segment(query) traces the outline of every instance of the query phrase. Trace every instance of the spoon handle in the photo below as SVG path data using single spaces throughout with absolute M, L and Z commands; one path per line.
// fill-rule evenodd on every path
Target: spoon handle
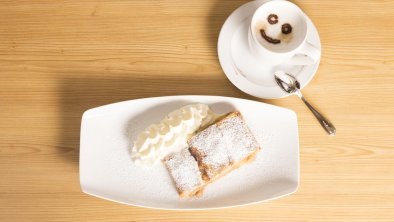
M 332 123 L 315 109 L 302 95 L 299 95 L 299 96 L 301 99 L 311 111 L 317 119 L 321 125 L 329 135 L 335 135 L 336 131 L 336 129 Z

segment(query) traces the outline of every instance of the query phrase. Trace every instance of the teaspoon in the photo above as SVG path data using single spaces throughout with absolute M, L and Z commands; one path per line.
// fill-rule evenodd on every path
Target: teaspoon
M 300 90 L 300 84 L 296 78 L 292 75 L 289 74 L 282 71 L 279 71 L 275 73 L 275 80 L 280 87 L 281 89 L 290 94 L 296 94 L 305 104 L 311 111 L 317 119 L 321 125 L 329 135 L 335 135 L 336 131 L 336 129 L 332 123 L 315 109 L 309 102 L 305 99 Z M 283 80 L 287 78 L 287 81 Z

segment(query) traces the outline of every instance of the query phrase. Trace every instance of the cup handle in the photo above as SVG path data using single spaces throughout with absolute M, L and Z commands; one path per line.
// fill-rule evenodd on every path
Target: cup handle
M 304 46 L 297 52 L 297 54 L 292 57 L 288 62 L 288 64 L 295 65 L 312 65 L 318 62 L 320 55 L 320 50 L 309 42 L 305 42 Z

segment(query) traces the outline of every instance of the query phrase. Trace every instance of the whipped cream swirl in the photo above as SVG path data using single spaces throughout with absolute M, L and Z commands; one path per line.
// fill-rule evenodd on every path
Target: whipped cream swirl
M 191 104 L 176 110 L 168 114 L 160 123 L 151 125 L 139 134 L 133 145 L 131 153 L 131 158 L 136 165 L 153 165 L 157 163 L 170 153 L 175 152 L 187 146 L 187 140 L 199 129 L 213 123 L 218 115 L 211 110 L 208 105 L 202 104 Z

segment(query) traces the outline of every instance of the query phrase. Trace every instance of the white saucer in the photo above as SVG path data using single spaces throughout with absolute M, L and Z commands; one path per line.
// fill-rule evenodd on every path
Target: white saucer
M 261 98 L 269 99 L 282 98 L 289 95 L 281 90 L 275 83 L 273 72 L 279 69 L 291 73 L 296 76 L 301 84 L 301 88 L 305 87 L 310 81 L 316 73 L 320 62 L 320 57 L 316 64 L 308 66 L 294 66 L 284 65 L 260 68 L 262 67 L 255 58 L 250 53 L 248 47 L 247 33 L 252 15 L 257 8 L 268 0 L 256 0 L 243 5 L 234 11 L 226 20 L 220 32 L 218 43 L 218 54 L 220 63 L 224 72 L 229 80 L 238 88 L 248 94 Z M 314 45 L 321 51 L 321 45 L 319 35 L 316 28 L 308 16 L 308 27 L 309 31 L 307 37 L 307 41 Z M 258 72 L 263 72 L 270 70 L 271 74 L 258 79 L 246 79 L 247 73 Z

